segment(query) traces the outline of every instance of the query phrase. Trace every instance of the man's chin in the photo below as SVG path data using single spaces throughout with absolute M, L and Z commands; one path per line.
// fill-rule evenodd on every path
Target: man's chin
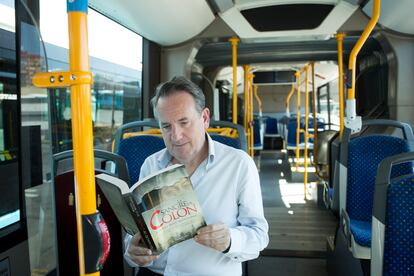
M 175 154 L 173 155 L 175 159 L 179 161 L 179 162 L 184 164 L 187 163 L 188 159 L 189 161 L 189 155 L 187 154 L 182 154 L 175 152 Z

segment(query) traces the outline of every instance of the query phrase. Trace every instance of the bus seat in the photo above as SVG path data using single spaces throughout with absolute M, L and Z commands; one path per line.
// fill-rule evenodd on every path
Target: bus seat
M 287 127 L 287 149 L 290 150 L 295 150 L 296 148 L 296 140 L 297 124 L 296 119 L 294 120 L 290 120 Z M 301 150 L 305 148 L 304 137 L 304 133 L 300 133 L 299 148 Z M 313 143 L 308 142 L 308 149 L 313 149 Z M 303 130 L 304 126 L 301 122 L 300 126 Z
M 329 145 L 329 141 L 331 140 L 334 135 L 336 135 L 337 131 L 331 130 L 325 130 L 323 131 L 319 131 L 318 133 L 317 146 L 317 152 L 314 153 L 317 158 L 314 159 L 318 161 L 316 162 L 318 163 L 314 164 L 320 168 L 320 175 L 324 181 L 328 181 L 329 171 L 329 163 L 328 156 L 329 148 L 328 150 Z
M 278 129 L 278 122 L 276 118 L 268 117 L 266 120 L 266 125 L 265 132 L 264 136 L 267 137 L 280 137 L 280 135 Z
M 142 165 L 147 157 L 164 148 L 165 148 L 164 140 L 160 137 L 151 135 L 139 135 L 120 140 L 118 147 L 117 153 L 125 158 L 127 164 L 130 177 L 131 186 L 139 180 L 140 169 Z
M 338 132 L 332 136 L 328 143 L 328 180 L 324 186 L 324 200 L 327 207 L 331 209 L 331 210 L 335 215 L 339 216 L 339 169 L 340 147 L 340 141 L 339 132 Z
M 341 171 L 347 176 L 340 176 L 340 180 L 347 180 L 340 184 L 340 196 L 341 212 L 343 223 L 343 230 L 348 239 L 350 248 L 355 258 L 364 259 L 370 259 L 371 233 L 372 211 L 375 181 L 378 165 L 384 158 L 401 153 L 410 151 L 413 134 L 411 128 L 406 124 L 389 120 L 372 120 L 364 122 L 363 126 L 373 125 L 392 126 L 402 128 L 404 135 L 407 139 L 386 135 L 371 134 L 366 136 L 361 136 L 350 139 L 350 131 L 345 131 L 342 140 L 340 159 L 346 170 Z M 394 167 L 391 174 L 394 177 L 412 172 L 412 167 L 405 164 Z
M 384 159 L 380 164 L 376 179 L 372 219 L 372 240 L 376 242 L 372 243 L 371 275 L 412 275 L 414 270 L 414 252 L 411 248 L 414 243 L 414 217 L 412 211 L 414 204 L 414 174 L 409 174 L 393 179 L 390 172 L 393 168 L 393 165 L 400 164 L 404 162 L 410 166 L 414 160 L 414 152 L 400 154 Z
M 220 142 L 238 149 L 242 149 L 243 151 L 248 152 L 248 148 L 246 135 L 244 127 L 240 125 L 232 123 L 233 122 L 221 121 L 214 120 L 210 121 L 210 128 L 222 127 L 226 128 L 230 128 L 237 131 L 237 137 L 231 137 L 223 135 L 218 135 L 210 133 L 211 138 L 216 141 Z
M 242 149 L 241 144 L 239 139 L 238 141 L 238 139 L 222 135 L 212 134 L 209 136 L 214 140 L 218 142 L 222 143 L 237 149 Z
M 263 148 L 263 143 L 262 128 L 261 119 L 254 119 L 253 123 L 254 127 L 253 137 L 254 143 L 254 149 L 257 150 L 262 150 Z
M 55 214 L 58 255 L 58 264 L 60 275 L 79 275 L 77 232 L 76 223 L 76 204 L 74 199 L 75 193 L 73 162 L 73 150 L 63 152 L 53 155 L 53 168 L 54 176 Z M 102 270 L 100 271 L 100 275 L 132 275 L 133 271 L 124 261 L 123 256 L 123 237 L 122 228 L 105 197 L 98 186 L 96 186 L 97 203 L 98 208 L 104 219 L 110 232 L 111 244 L 110 252 Z M 128 173 L 125 161 L 121 156 L 110 152 L 94 149 L 95 174 L 104 173 L 110 174 L 118 177 L 128 183 L 129 179 Z

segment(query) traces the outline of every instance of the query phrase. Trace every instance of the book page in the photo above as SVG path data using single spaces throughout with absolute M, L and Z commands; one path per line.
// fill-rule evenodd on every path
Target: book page
M 181 181 L 172 186 L 165 187 L 156 191 L 159 202 L 155 207 L 143 212 L 142 215 L 158 251 L 162 252 L 171 246 L 182 241 L 192 238 L 200 227 L 206 225 L 201 214 L 201 207 L 199 204 L 188 178 L 182 178 Z M 148 202 L 154 203 L 153 199 Z
M 120 189 L 118 185 L 113 183 L 120 179 L 115 177 L 104 174 L 100 174 L 96 176 L 97 183 L 118 219 L 125 229 L 129 234 L 133 235 L 138 232 L 138 228 L 136 224 L 124 199 L 126 195 L 122 195 Z M 127 184 L 121 180 L 120 181 Z
M 140 211 L 147 227 L 150 231 L 151 237 L 157 249 L 157 253 L 161 253 L 171 246 L 180 242 L 191 238 L 195 235 L 197 230 L 205 224 L 200 205 L 184 166 L 179 166 L 149 178 L 133 191 L 133 194 L 139 204 Z
M 179 178 L 183 176 L 187 176 L 184 165 L 180 164 L 176 164 L 167 167 L 163 169 L 151 174 L 140 180 L 131 187 L 130 190 L 137 194 L 142 196 L 150 191 L 154 189 L 158 189 L 165 185 L 169 185 L 174 184 L 174 181 L 171 182 L 172 179 Z M 180 167 L 182 169 L 176 169 Z

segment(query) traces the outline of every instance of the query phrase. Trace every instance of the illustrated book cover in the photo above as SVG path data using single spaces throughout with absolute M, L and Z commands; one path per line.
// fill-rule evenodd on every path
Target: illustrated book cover
M 201 211 L 201 208 L 194 191 L 189 177 L 183 165 L 177 164 L 168 167 L 144 178 L 139 181 L 131 187 L 124 181 L 116 177 L 106 174 L 100 174 L 96 176 L 97 183 L 101 189 L 122 226 L 123 226 L 126 232 L 133 235 L 140 231 L 144 244 L 155 254 L 160 254 L 168 248 L 178 243 L 194 237 L 198 229 L 206 224 Z

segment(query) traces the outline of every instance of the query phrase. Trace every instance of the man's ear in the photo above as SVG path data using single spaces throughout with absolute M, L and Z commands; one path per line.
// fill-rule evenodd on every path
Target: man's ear
M 202 116 L 205 130 L 206 129 L 209 128 L 210 118 L 210 110 L 208 108 L 204 108 L 202 112 Z

